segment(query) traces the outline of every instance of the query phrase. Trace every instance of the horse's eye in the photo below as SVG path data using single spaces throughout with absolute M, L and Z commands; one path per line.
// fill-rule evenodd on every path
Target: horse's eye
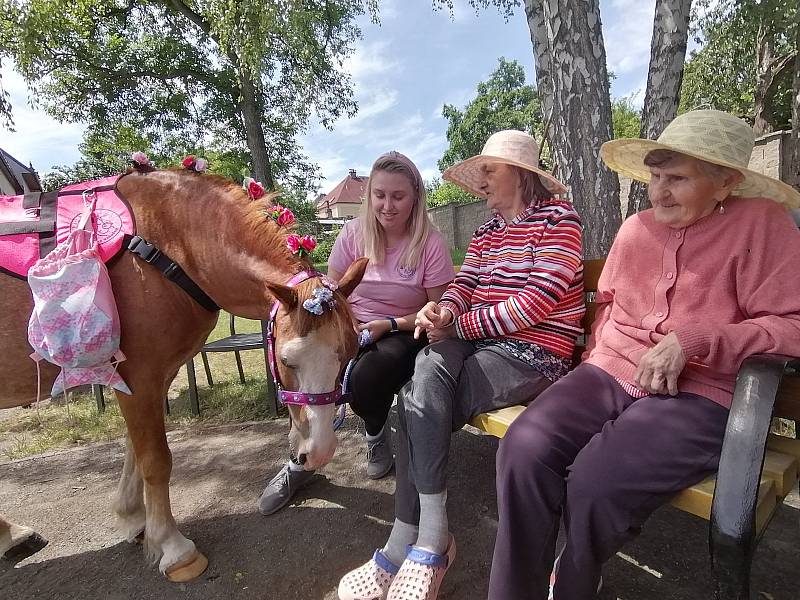
M 295 368 L 291 365 L 290 365 L 286 356 L 281 356 L 280 360 L 283 365 L 288 368 Z

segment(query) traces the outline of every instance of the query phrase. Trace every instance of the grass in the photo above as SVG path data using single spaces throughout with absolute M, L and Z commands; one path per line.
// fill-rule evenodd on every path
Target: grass
M 166 418 L 167 430 L 197 426 L 268 419 L 266 399 L 267 386 L 264 353 L 260 349 L 240 353 L 247 383 L 240 383 L 233 353 L 212 353 L 208 355 L 214 386 L 208 387 L 199 355 L 195 361 L 201 416 L 196 418 L 190 413 L 187 370 L 183 367 L 170 387 L 169 396 L 170 413 Z M 106 412 L 98 413 L 92 394 L 72 394 L 68 407 L 49 402 L 38 410 L 34 408 L 16 411 L 11 417 L 0 420 L 0 452 L 8 459 L 16 459 L 57 449 L 116 439 L 125 435 L 125 424 L 114 396 L 106 390 Z M 219 321 L 207 340 L 213 341 L 229 335 L 229 315 L 221 311 Z M 236 333 L 252 333 L 261 331 L 260 322 L 236 318 Z

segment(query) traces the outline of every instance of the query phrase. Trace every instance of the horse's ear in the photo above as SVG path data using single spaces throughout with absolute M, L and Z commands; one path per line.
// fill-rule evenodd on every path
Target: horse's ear
M 353 262 L 341 278 L 339 282 L 339 291 L 346 297 L 348 297 L 360 282 L 363 276 L 368 263 L 368 258 L 362 257 Z
M 274 297 L 277 300 L 283 304 L 284 308 L 288 311 L 292 311 L 297 307 L 298 301 L 296 290 L 286 286 L 270 282 L 266 282 L 267 287 Z

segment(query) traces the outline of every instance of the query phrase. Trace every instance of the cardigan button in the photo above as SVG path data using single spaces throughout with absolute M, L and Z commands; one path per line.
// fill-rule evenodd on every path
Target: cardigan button
M 664 316 L 664 313 L 660 311 L 659 311 L 655 313 L 655 316 L 660 318 Z
M 673 279 L 674 275 L 672 272 L 668 272 L 666 275 L 667 279 Z
M 678 231 L 676 231 L 674 235 L 675 235 L 676 238 L 681 238 L 682 236 L 682 232 Z

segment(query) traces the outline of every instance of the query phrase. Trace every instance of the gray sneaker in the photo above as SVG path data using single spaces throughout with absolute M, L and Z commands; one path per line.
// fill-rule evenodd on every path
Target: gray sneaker
M 392 451 L 391 437 L 388 428 L 384 428 L 383 435 L 378 439 L 371 441 L 367 440 L 367 477 L 374 480 L 380 479 L 387 475 L 391 470 L 394 464 L 394 457 Z
M 298 490 L 309 483 L 314 476 L 315 471 L 294 471 L 290 469 L 288 464 L 285 464 L 279 472 L 270 481 L 265 488 L 259 500 L 259 512 L 264 515 L 271 515 L 287 505 Z

